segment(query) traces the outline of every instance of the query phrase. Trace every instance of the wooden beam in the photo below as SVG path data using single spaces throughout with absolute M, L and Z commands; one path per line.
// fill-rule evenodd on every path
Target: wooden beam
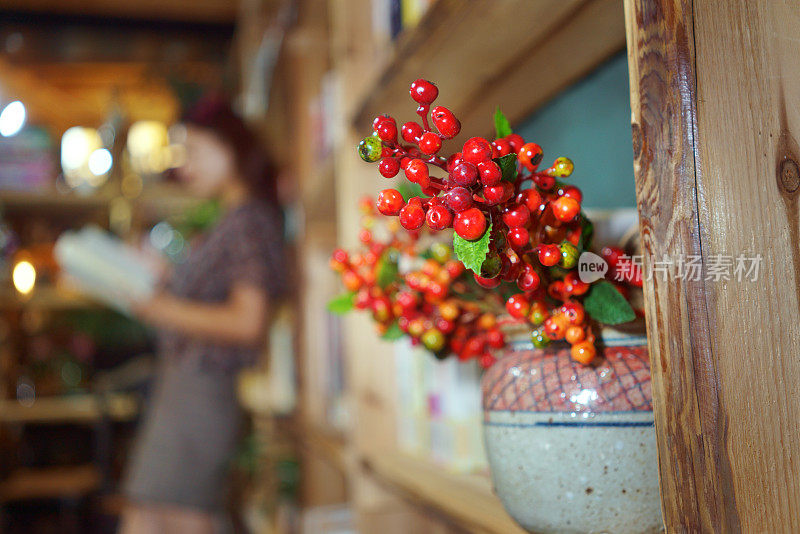
M 135 18 L 153 20 L 169 20 L 193 22 L 206 22 L 233 23 L 236 18 L 238 2 L 227 0 L 139 0 L 135 2 L 123 2 L 112 0 L 3 0 L 2 9 L 7 11 L 38 12 L 69 15 L 96 16 L 110 16 L 124 18 Z
M 694 2 L 690 0 L 625 0 L 630 71 L 633 138 L 637 195 L 646 268 L 667 256 L 673 260 L 668 278 L 655 276 L 644 285 L 651 358 L 663 509 L 667 532 L 800 532 L 800 464 L 796 460 L 800 438 L 800 403 L 796 383 L 800 375 L 800 239 L 798 196 L 800 151 L 795 140 L 800 134 L 800 63 L 800 2 Z M 713 271 L 721 258 L 741 256 L 763 258 L 757 280 L 713 279 Z M 698 280 L 677 277 L 676 261 L 697 255 L 703 266 Z

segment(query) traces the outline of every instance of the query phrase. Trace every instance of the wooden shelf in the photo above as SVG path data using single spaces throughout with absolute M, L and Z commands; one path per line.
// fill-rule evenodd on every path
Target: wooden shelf
M 0 502 L 5 502 L 29 499 L 39 499 L 81 496 L 93 492 L 100 488 L 101 482 L 101 475 L 96 467 L 92 465 L 80 465 L 82 466 L 29 469 L 20 469 L 12 472 L 10 476 L 0 482 Z
M 115 196 L 102 192 L 86 195 L 59 193 L 55 191 L 32 192 L 0 190 L 0 209 L 11 211 L 22 211 L 77 212 L 106 211 L 110 209 L 112 201 L 120 196 Z M 177 185 L 160 184 L 146 187 L 140 196 L 131 200 L 132 206 L 146 215 L 155 216 L 162 216 L 182 210 L 197 204 L 202 200 L 187 194 Z
M 302 445 L 318 455 L 340 471 L 346 472 L 347 468 L 346 440 L 345 436 L 336 431 L 309 426 L 304 429 L 301 440 Z
M 8 400 L 0 401 L 0 423 L 90 423 L 98 420 L 105 416 L 116 421 L 128 421 L 134 419 L 139 411 L 139 402 L 137 396 L 130 394 L 113 394 L 105 396 L 86 394 L 54 397 L 38 397 L 30 407 L 23 406 L 15 400 Z
M 387 112 L 402 122 L 413 118 L 413 108 L 408 93 L 410 82 L 421 77 L 434 81 L 439 89 L 441 103 L 454 111 L 462 123 L 462 131 L 474 135 L 491 133 L 493 112 L 499 104 L 512 123 L 521 120 L 546 101 L 625 47 L 625 30 L 622 4 L 614 0 L 542 0 L 535 2 L 512 2 L 437 0 L 418 26 L 400 35 L 391 58 L 382 70 L 373 89 L 366 92 L 366 99 L 355 107 L 354 122 L 359 131 L 368 131 L 373 117 Z M 522 24 L 514 21 L 530 21 Z
M 381 482 L 406 500 L 442 515 L 460 527 L 470 532 L 484 534 L 522 534 L 526 532 L 510 518 L 497 497 L 492 492 L 490 480 L 485 476 L 454 474 L 429 461 L 398 453 L 377 455 L 364 459 L 365 466 Z
M 7 287 L 0 290 L 0 310 L 39 309 L 39 310 L 58 311 L 100 307 L 98 303 L 78 293 L 59 286 L 36 286 L 30 294 L 26 296 L 20 294 L 12 288 Z

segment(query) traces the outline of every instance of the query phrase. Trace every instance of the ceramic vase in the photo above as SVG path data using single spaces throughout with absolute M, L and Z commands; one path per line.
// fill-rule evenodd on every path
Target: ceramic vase
M 495 491 L 512 517 L 527 530 L 538 533 L 655 533 L 663 530 L 660 504 L 649 363 L 646 336 L 604 329 L 598 344 L 598 356 L 590 366 L 582 366 L 571 359 L 568 344 L 556 343 L 545 349 L 536 349 L 525 339 L 512 340 L 506 353 L 485 374 L 482 380 L 485 442 Z

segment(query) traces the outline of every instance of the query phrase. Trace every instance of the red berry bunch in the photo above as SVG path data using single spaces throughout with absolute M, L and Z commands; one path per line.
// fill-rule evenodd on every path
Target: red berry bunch
M 371 312 L 378 332 L 386 337 L 395 324 L 400 333 L 410 336 L 413 344 L 421 344 L 439 359 L 454 353 L 461 360 L 477 359 L 483 367 L 488 367 L 496 360 L 491 351 L 505 347 L 505 339 L 500 327 L 503 323 L 494 312 L 476 302 L 497 300 L 497 296 L 476 285 L 460 261 L 453 259 L 451 247 L 438 241 L 420 252 L 418 245 L 418 233 L 399 233 L 396 225 L 388 224 L 389 236 L 384 242 L 374 238 L 371 205 L 361 202 L 361 209 L 365 216 L 359 237 L 366 250 L 351 255 L 341 249 L 334 250 L 330 260 L 331 268 L 338 272 L 352 302 L 345 306 Z M 416 267 L 401 271 L 398 267 L 401 257 Z
M 398 217 L 399 223 L 407 231 L 416 232 L 426 226 L 432 233 L 452 228 L 456 252 L 479 286 L 506 296 L 505 307 L 508 314 L 518 322 L 527 322 L 536 328 L 532 335 L 535 346 L 541 347 L 553 340 L 565 340 L 572 345 L 572 357 L 583 364 L 589 363 L 595 356 L 594 337 L 581 300 L 590 287 L 578 278 L 575 270 L 580 253 L 587 247 L 589 224 L 581 212 L 582 194 L 579 188 L 560 182 L 573 173 L 573 162 L 565 157 L 558 157 L 548 168 L 540 169 L 544 151 L 539 145 L 513 133 L 499 110 L 495 117 L 497 135 L 494 140 L 473 136 L 462 143 L 460 151 L 446 156 L 441 153 L 443 142 L 460 134 L 461 124 L 452 111 L 444 106 L 432 106 L 439 92 L 433 83 L 420 79 L 411 84 L 410 95 L 417 104 L 418 121 L 405 122 L 399 129 L 394 118 L 384 115 L 374 118 L 372 135 L 361 141 L 357 150 L 364 160 L 378 163 L 382 177 L 393 178 L 401 174 L 421 192 L 407 199 L 395 188 L 380 191 L 376 205 L 380 214 Z M 458 341 L 448 348 L 461 355 L 464 348 Z M 463 339 L 465 347 L 475 336 L 457 336 L 454 329 L 453 339 Z M 475 340 L 467 353 L 483 353 Z M 636 277 L 632 275 L 628 283 L 635 285 Z

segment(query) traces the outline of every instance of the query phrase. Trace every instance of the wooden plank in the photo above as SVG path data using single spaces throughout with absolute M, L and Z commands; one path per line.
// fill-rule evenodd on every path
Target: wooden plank
M 607 58 L 624 47 L 624 19 L 620 4 L 612 0 L 538 0 L 534 2 L 515 0 L 465 2 L 439 0 L 418 26 L 401 37 L 390 60 L 374 88 L 368 92 L 355 117 L 356 124 L 362 131 L 367 129 L 373 118 L 380 113 L 389 113 L 403 121 L 413 118 L 413 105 L 408 96 L 409 83 L 419 77 L 430 79 L 439 86 L 441 103 L 452 109 L 462 120 L 462 130 L 471 134 L 490 134 L 491 116 L 498 104 L 512 121 L 519 121 L 541 104 L 590 71 Z
M 664 257 L 699 256 L 703 262 L 700 280 L 683 279 L 654 277 L 645 283 L 646 313 L 650 343 L 663 510 L 668 532 L 797 532 L 800 528 L 800 466 L 794 457 L 800 438 L 800 404 L 795 383 L 800 375 L 800 231 L 798 219 L 799 151 L 795 141 L 800 124 L 799 98 L 800 2 L 713 2 L 626 0 L 636 184 L 646 266 Z M 764 256 L 758 281 L 707 279 L 719 256 L 734 256 Z
M 86 394 L 60 397 L 38 397 L 31 406 L 25 406 L 14 400 L 6 400 L 0 401 L 0 423 L 90 423 L 98 420 L 105 415 L 114 420 L 126 421 L 135 418 L 139 410 L 139 403 L 136 396 L 128 394 L 115 394 L 104 397 Z
M 470 532 L 484 534 L 511 534 L 525 532 L 507 514 L 498 498 L 492 492 L 490 479 L 482 476 L 454 474 L 429 461 L 412 457 L 398 453 L 388 453 L 366 457 L 364 461 L 367 467 L 382 482 L 401 494 L 404 498 L 438 513 L 462 528 Z
M 0 481 L 0 502 L 6 502 L 18 500 L 68 497 L 81 496 L 99 489 L 101 481 L 100 473 L 94 465 L 82 465 L 73 467 L 61 467 L 17 470 L 4 480 Z

